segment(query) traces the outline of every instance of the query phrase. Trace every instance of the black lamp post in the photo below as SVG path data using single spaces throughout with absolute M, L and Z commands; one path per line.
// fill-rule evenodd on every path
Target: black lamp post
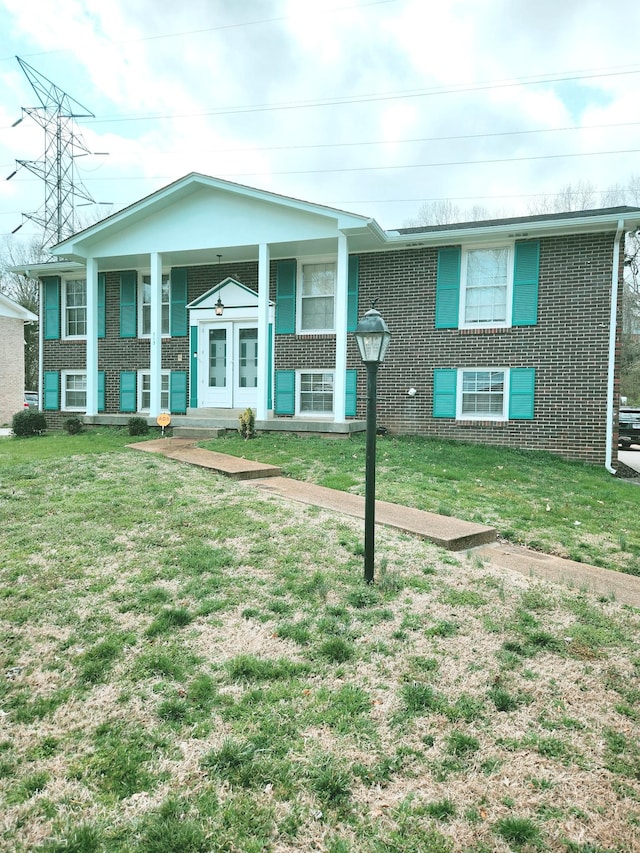
M 374 581 L 375 494 L 376 428 L 376 388 L 378 367 L 383 361 L 388 348 L 391 336 L 386 323 L 379 312 L 373 306 L 360 321 L 354 333 L 362 359 L 367 368 L 367 405 L 366 450 L 365 505 L 365 554 L 364 575 L 366 583 L 370 584 Z

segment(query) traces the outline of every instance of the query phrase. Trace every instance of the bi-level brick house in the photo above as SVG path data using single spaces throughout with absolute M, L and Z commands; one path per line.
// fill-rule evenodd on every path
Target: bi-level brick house
M 72 411 L 82 413 L 89 422 L 119 422 L 136 412 L 154 420 L 163 411 L 173 412 L 173 423 L 237 423 L 237 411 L 249 406 L 256 412 L 257 428 L 346 432 L 363 428 L 365 373 L 351 332 L 375 298 L 393 339 L 378 379 L 378 422 L 393 431 L 548 451 L 616 467 L 617 370 L 624 232 L 640 225 L 640 210 L 626 207 L 385 232 L 371 219 L 193 173 L 60 243 L 53 251 L 61 260 L 24 271 L 41 280 L 41 403 L 52 425 Z

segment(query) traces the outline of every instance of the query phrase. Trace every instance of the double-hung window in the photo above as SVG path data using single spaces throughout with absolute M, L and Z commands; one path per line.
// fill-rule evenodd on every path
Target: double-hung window
M 534 420 L 536 370 L 532 367 L 505 368 L 496 366 L 477 368 L 438 368 L 434 370 L 433 403 L 433 418 L 452 418 L 463 421 L 489 421 Z
M 62 290 L 63 296 L 63 338 L 79 338 L 86 337 L 87 331 L 87 288 L 85 279 L 69 279 L 64 281 Z
M 142 275 L 141 319 L 142 336 L 150 336 L 151 332 L 151 275 Z M 162 301 L 161 312 L 161 334 L 168 337 L 170 333 L 170 276 L 163 273 L 162 278 L 161 297 Z
M 299 302 L 300 332 L 330 332 L 335 331 L 335 302 L 336 280 L 336 261 L 320 261 L 318 262 L 301 262 L 299 269 L 299 280 L 302 284 L 299 288 Z
M 149 371 L 140 371 L 139 374 L 138 390 L 139 388 L 138 411 L 149 411 L 151 407 L 151 375 Z M 170 371 L 166 370 L 161 372 L 161 388 L 160 407 L 162 411 L 170 411 Z
M 473 370 L 461 369 L 459 373 L 458 385 L 460 396 L 457 408 L 460 418 L 465 419 L 500 420 L 508 418 L 506 405 L 508 398 L 508 371 L 492 369 L 488 370 Z
M 87 390 L 86 375 L 86 371 L 63 371 L 61 385 L 62 395 L 61 410 L 72 411 L 86 411 L 86 396 Z
M 507 326 L 511 324 L 510 310 L 513 276 L 513 250 L 511 246 L 500 246 L 487 248 L 474 248 L 463 251 L 462 260 L 460 298 L 460 316 L 462 320 L 461 326 L 466 328 Z
M 333 372 L 316 371 L 312 372 L 301 371 L 298 375 L 298 415 L 329 415 L 333 413 L 334 384 L 334 376 Z
M 435 327 L 439 329 L 479 329 L 508 328 L 514 326 L 533 326 L 537 324 L 540 271 L 540 242 L 536 240 L 523 240 L 491 246 L 442 247 L 438 251 L 437 261 Z

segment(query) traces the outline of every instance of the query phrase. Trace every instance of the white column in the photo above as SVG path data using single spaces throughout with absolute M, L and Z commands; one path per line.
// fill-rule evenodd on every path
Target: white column
M 86 341 L 86 412 L 88 416 L 98 415 L 98 265 L 95 258 L 88 258 L 86 265 L 87 318 Z
M 266 420 L 268 413 L 268 387 L 270 366 L 269 361 L 269 310 L 270 250 L 268 244 L 260 244 L 259 249 L 258 272 L 258 366 L 256 420 Z
M 161 378 L 162 354 L 162 256 L 155 252 L 151 254 L 150 273 L 151 288 L 150 305 L 150 417 L 154 419 L 161 413 Z
M 345 420 L 346 372 L 347 359 L 347 322 L 348 300 L 348 250 L 347 237 L 341 233 L 338 237 L 338 245 L 336 279 L 335 316 L 336 340 L 335 374 L 334 379 L 334 422 L 341 422 Z

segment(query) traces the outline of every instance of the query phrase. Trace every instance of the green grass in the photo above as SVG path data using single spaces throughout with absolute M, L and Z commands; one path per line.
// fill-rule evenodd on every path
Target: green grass
M 426 542 L 380 528 L 376 538 L 383 561 L 373 587 L 363 583 L 360 521 L 289 501 L 175 461 L 128 450 L 129 435 L 107 432 L 0 442 L 0 756 L 1 848 L 18 853 L 193 853 L 324 849 L 329 853 L 485 853 L 494 849 L 559 853 L 633 849 L 640 819 L 639 716 L 640 614 L 607 598 L 500 572 L 463 553 L 454 556 Z M 325 458 L 346 452 L 359 454 L 358 442 L 330 442 Z
M 640 537 L 636 521 L 640 510 L 640 488 L 608 474 L 604 467 L 564 460 L 549 453 L 515 450 L 416 437 L 383 437 L 377 439 L 376 491 L 379 499 L 494 526 L 504 539 L 542 551 L 633 574 L 640 574 Z M 287 476 L 364 495 L 365 439 L 361 434 L 344 441 L 330 441 L 319 438 L 264 434 L 247 443 L 231 433 L 213 442 L 202 444 L 214 450 L 279 465 Z

